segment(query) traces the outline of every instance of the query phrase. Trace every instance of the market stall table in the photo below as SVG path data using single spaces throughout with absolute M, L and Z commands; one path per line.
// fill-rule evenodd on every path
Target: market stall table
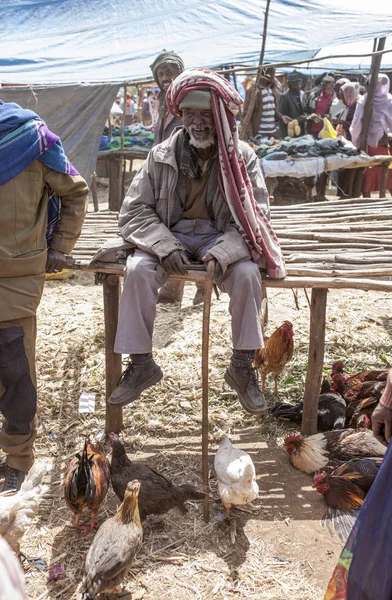
M 284 160 L 271 160 L 264 158 L 259 159 L 261 167 L 268 184 L 273 178 L 286 177 L 291 177 L 297 179 L 313 177 L 320 175 L 327 172 L 337 171 L 341 169 L 364 169 L 370 167 L 382 166 L 386 177 L 390 165 L 392 161 L 392 156 L 381 155 L 372 157 L 364 154 L 356 156 L 332 155 L 324 157 L 294 158 L 288 158 Z M 353 171 L 350 181 L 348 195 L 351 196 L 355 172 Z M 380 191 L 380 197 L 385 197 L 386 185 Z

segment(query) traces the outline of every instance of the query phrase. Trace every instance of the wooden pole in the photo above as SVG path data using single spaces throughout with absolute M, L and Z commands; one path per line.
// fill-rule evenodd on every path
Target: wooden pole
M 91 190 L 93 202 L 94 210 L 96 212 L 98 212 L 99 208 L 98 200 L 97 185 L 97 176 L 95 170 L 92 175 L 91 186 Z
M 327 299 L 327 288 L 312 289 L 310 320 L 310 333 L 308 357 L 308 365 L 305 384 L 304 403 L 304 409 L 302 423 L 302 433 L 306 435 L 311 435 L 317 432 L 318 405 L 322 375 L 322 370 L 324 358 L 325 334 L 326 311 Z
M 382 175 L 381 180 L 379 197 L 381 198 L 385 198 L 386 197 L 386 193 L 388 180 L 389 167 L 389 163 L 385 161 L 382 166 Z
M 267 0 L 266 7 L 264 15 L 264 22 L 262 38 L 262 44 L 259 62 L 259 68 L 254 86 L 250 91 L 251 96 L 247 112 L 244 118 L 241 131 L 241 139 L 246 139 L 249 127 L 252 117 L 254 109 L 259 88 L 260 81 L 262 74 L 262 67 L 264 59 L 265 49 L 266 43 L 269 9 L 271 0 Z
M 359 147 L 362 151 L 367 152 L 367 140 L 372 112 L 374 95 L 382 58 L 382 54 L 380 54 L 372 57 L 372 60 L 370 72 L 370 82 L 368 87 L 366 103 L 365 104 L 363 113 L 362 124 Z M 358 169 L 353 188 L 353 194 L 355 197 L 360 196 L 362 189 L 362 184 L 364 169 Z M 385 37 L 378 39 L 377 51 L 379 52 L 384 50 L 386 41 Z
M 103 296 L 104 310 L 105 332 L 105 356 L 106 378 L 106 410 L 105 429 L 106 433 L 114 432 L 117 433 L 121 430 L 123 426 L 122 407 L 113 406 L 108 403 L 108 399 L 120 380 L 121 374 L 121 354 L 114 353 L 114 345 L 118 322 L 118 316 L 120 293 L 120 282 L 118 276 L 110 274 L 103 277 Z
M 209 522 L 209 499 L 208 495 L 209 487 L 208 441 L 208 419 L 209 387 L 208 383 L 209 375 L 209 338 L 210 318 L 211 298 L 213 286 L 213 269 L 216 261 L 212 260 L 208 264 L 208 274 L 204 282 L 204 296 L 203 311 L 202 334 L 202 481 L 204 490 L 207 494 L 203 502 L 203 516 L 205 521 Z

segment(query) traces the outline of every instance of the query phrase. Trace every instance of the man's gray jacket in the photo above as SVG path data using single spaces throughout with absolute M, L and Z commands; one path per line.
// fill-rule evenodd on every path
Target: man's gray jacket
M 140 249 L 156 255 L 161 260 L 174 251 L 183 249 L 181 243 L 169 230 L 182 218 L 185 204 L 186 186 L 179 183 L 179 169 L 176 156 L 183 141 L 183 130 L 174 132 L 166 141 L 152 148 L 145 163 L 133 180 L 122 205 L 119 217 L 119 229 L 123 238 Z M 211 173 L 207 188 L 207 208 L 214 217 L 216 229 L 223 234 L 208 252 L 219 261 L 223 273 L 230 264 L 237 261 L 250 259 L 249 251 L 220 192 L 218 181 L 218 169 Z M 269 197 L 256 155 L 246 142 L 239 142 L 253 189 L 255 199 L 265 214 L 269 218 Z

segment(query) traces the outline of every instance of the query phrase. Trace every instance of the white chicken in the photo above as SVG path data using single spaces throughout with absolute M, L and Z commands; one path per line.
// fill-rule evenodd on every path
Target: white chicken
M 214 463 L 215 472 L 217 477 L 219 494 L 226 511 L 228 517 L 231 518 L 230 511 L 232 505 L 247 505 L 257 498 L 259 491 L 254 464 L 249 454 L 237 448 L 234 448 L 229 438 L 225 435 L 215 456 Z M 235 539 L 235 523 L 231 527 L 231 536 L 234 544 Z
M 36 463 L 30 470 L 20 490 L 16 493 L 5 492 L 0 494 L 0 534 L 5 539 L 16 554 L 20 555 L 20 542 L 37 512 L 40 501 L 43 495 L 47 490 L 47 486 L 43 485 L 42 480 L 48 469 L 48 465 L 43 463 Z
M 24 580 L 23 572 L 19 561 L 9 546 L 0 535 L 0 579 L 1 583 L 0 588 L 0 600 L 26 600 Z

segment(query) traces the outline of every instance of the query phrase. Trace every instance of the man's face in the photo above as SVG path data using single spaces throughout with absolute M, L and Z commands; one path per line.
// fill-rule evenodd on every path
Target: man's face
M 334 86 L 332 82 L 326 82 L 328 83 L 324 83 L 322 89 L 324 94 L 328 96 L 332 94 L 333 92 Z
M 166 92 L 172 82 L 180 73 L 179 68 L 174 65 L 168 64 L 163 64 L 158 67 L 157 72 L 157 82 L 161 90 Z
M 190 136 L 191 143 L 194 147 L 202 149 L 211 146 L 215 144 L 215 131 L 213 114 L 211 110 L 203 110 L 195 108 L 185 108 L 182 112 L 184 126 Z
M 290 83 L 289 87 L 291 91 L 298 93 L 301 89 L 301 81 L 297 81 L 297 82 Z

